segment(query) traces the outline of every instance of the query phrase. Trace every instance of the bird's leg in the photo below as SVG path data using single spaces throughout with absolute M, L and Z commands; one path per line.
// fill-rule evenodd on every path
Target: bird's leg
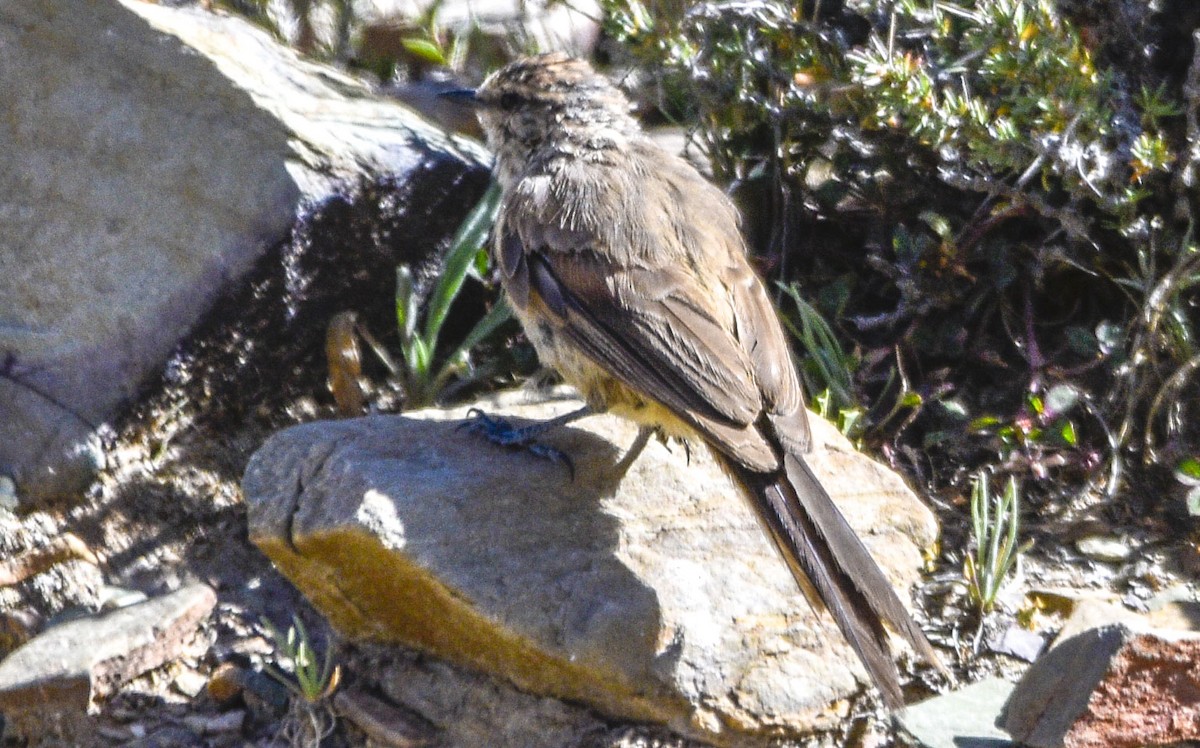
M 534 442 L 541 436 L 555 429 L 596 413 L 591 407 L 585 405 L 579 409 L 523 427 L 516 427 L 506 420 L 488 415 L 478 408 L 469 409 L 467 417 L 473 419 L 463 426 L 472 432 L 481 433 L 493 443 L 504 446 L 524 446 Z
M 567 454 L 555 448 L 540 442 L 539 437 L 553 430 L 597 412 L 587 405 L 578 409 L 525 427 L 516 427 L 504 419 L 490 416 L 478 408 L 471 408 L 466 415 L 471 419 L 460 426 L 471 432 L 480 434 L 494 444 L 511 448 L 523 449 L 534 455 L 560 463 L 567 467 L 573 480 L 575 472 L 573 462 Z
M 617 474 L 623 477 L 642 453 L 647 445 L 650 439 L 657 431 L 655 428 L 647 426 L 640 426 L 636 439 L 619 462 L 614 466 Z

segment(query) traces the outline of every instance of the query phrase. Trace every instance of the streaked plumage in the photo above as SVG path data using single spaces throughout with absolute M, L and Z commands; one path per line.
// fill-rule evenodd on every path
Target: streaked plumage
M 613 412 L 672 435 L 704 441 L 745 492 L 753 509 L 811 601 L 828 609 L 892 708 L 902 704 L 899 678 L 888 647 L 885 622 L 908 641 L 923 658 L 937 664 L 937 657 L 887 580 L 803 460 L 811 443 L 803 395 L 783 330 L 763 286 L 749 265 L 735 207 L 688 163 L 653 144 L 629 115 L 625 97 L 583 62 L 552 53 L 518 61 L 493 74 L 475 94 L 480 120 L 497 157 L 497 175 L 504 192 L 493 256 L 514 309 L 545 364 L 557 369 L 596 410 Z

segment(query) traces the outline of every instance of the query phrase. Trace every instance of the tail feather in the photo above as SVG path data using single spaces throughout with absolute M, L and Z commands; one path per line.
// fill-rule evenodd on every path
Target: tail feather
M 865 597 L 872 610 L 908 642 L 920 657 L 948 674 L 926 637 L 895 592 L 891 582 L 884 574 L 858 536 L 850 526 L 803 458 L 790 455 L 785 457 L 785 466 L 790 483 L 801 505 L 812 518 L 845 572 Z
M 909 642 L 920 657 L 945 670 L 929 642 L 897 596 L 890 583 L 801 456 L 786 455 L 783 470 L 772 474 L 757 473 L 731 464 L 731 472 L 748 490 L 756 513 L 803 589 L 814 592 L 834 619 L 883 696 L 888 707 L 894 710 L 904 706 L 899 677 L 889 646 L 885 623 Z

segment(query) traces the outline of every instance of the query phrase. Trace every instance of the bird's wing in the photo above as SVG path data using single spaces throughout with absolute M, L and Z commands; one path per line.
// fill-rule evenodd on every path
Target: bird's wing
M 732 301 L 737 338 L 743 342 L 765 403 L 767 416 L 776 435 L 789 453 L 799 455 L 807 453 L 811 447 L 811 436 L 802 388 L 791 357 L 791 350 L 776 313 L 761 282 L 747 263 L 734 263 L 726 273 Z
M 687 265 L 661 266 L 617 264 L 608 252 L 591 250 L 576 236 L 569 251 L 549 244 L 559 238 L 535 220 L 513 221 L 511 214 L 505 221 L 499 247 L 499 263 L 510 291 L 537 296 L 557 319 L 563 333 L 588 356 L 630 388 L 662 404 L 698 430 L 733 460 L 755 470 L 776 469 L 779 457 L 757 424 L 772 402 L 765 403 L 759 376 L 754 329 L 765 324 L 779 328 L 777 319 L 753 320 L 744 315 L 756 313 L 733 309 L 733 297 L 746 291 L 704 287 Z M 784 374 L 774 368 L 765 373 L 773 388 L 789 374 L 794 379 L 785 343 L 782 347 Z

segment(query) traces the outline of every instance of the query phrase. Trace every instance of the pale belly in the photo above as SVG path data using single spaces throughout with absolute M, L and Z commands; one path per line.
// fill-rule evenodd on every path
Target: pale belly
M 532 308 L 539 304 L 535 298 L 528 308 L 520 308 L 513 304 L 514 312 L 538 354 L 541 363 L 559 373 L 565 382 L 575 388 L 594 411 L 612 413 L 641 425 L 659 429 L 663 436 L 692 440 L 698 437 L 693 428 L 660 403 L 636 391 L 617 379 L 571 344 L 546 311 L 540 315 Z

